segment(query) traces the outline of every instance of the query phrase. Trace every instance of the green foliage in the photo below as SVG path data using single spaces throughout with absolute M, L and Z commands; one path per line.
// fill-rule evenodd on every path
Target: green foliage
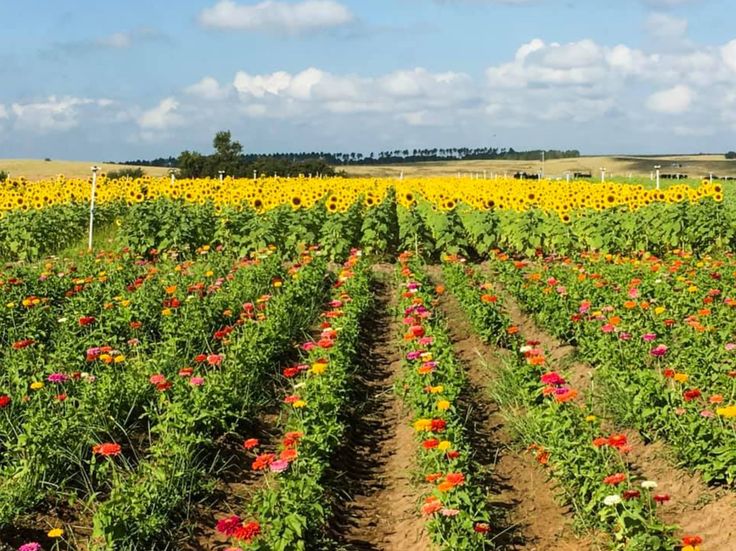
M 134 179 L 143 178 L 145 175 L 145 171 L 140 167 L 128 167 L 108 172 L 106 176 L 109 180 L 121 179 L 126 178 Z

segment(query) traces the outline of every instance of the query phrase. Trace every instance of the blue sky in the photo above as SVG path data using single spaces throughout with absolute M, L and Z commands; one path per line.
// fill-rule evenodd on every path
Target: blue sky
M 736 148 L 736 18 L 731 0 L 190 0 L 174 2 L 107 1 L 0 0 L 0 106 L 0 157 L 45 157 L 93 160 L 116 160 L 174 154 L 185 148 L 207 150 L 215 130 L 229 128 L 249 151 L 363 151 L 401 148 L 497 145 L 519 148 L 577 148 L 588 154 L 722 151 Z

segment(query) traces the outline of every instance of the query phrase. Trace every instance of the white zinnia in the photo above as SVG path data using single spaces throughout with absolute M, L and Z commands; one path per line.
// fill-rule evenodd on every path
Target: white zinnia
M 657 488 L 658 485 L 656 481 L 646 480 L 648 481 L 644 481 L 641 483 L 641 487 L 645 489 L 650 490 Z
M 621 499 L 620 495 L 616 494 L 612 495 L 609 495 L 605 497 L 603 501 L 606 506 L 613 506 L 618 504 L 621 503 L 622 499 Z

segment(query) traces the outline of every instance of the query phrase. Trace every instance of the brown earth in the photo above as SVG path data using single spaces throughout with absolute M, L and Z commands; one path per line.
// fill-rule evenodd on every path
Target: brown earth
M 375 269 L 380 280 L 376 290 L 377 303 L 374 317 L 365 326 L 366 337 L 365 366 L 357 383 L 356 407 L 351 416 L 350 434 L 338 469 L 342 470 L 341 485 L 346 496 L 338 504 L 336 516 L 332 524 L 333 535 L 346 550 L 378 550 L 425 551 L 432 549 L 418 506 L 420 495 L 412 480 L 416 446 L 410 419 L 392 390 L 401 370 L 401 359 L 395 340 L 402 329 L 393 314 L 397 299 L 397 290 L 388 283 L 393 272 L 393 266 L 377 265 Z

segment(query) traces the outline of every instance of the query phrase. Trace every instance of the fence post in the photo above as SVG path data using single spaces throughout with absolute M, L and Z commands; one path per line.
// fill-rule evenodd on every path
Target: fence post
M 96 192 L 97 174 L 99 170 L 99 167 L 93 165 L 92 169 L 92 179 L 91 194 L 90 203 L 89 226 L 88 246 L 88 250 L 91 251 L 93 246 L 93 237 L 94 215 Z

